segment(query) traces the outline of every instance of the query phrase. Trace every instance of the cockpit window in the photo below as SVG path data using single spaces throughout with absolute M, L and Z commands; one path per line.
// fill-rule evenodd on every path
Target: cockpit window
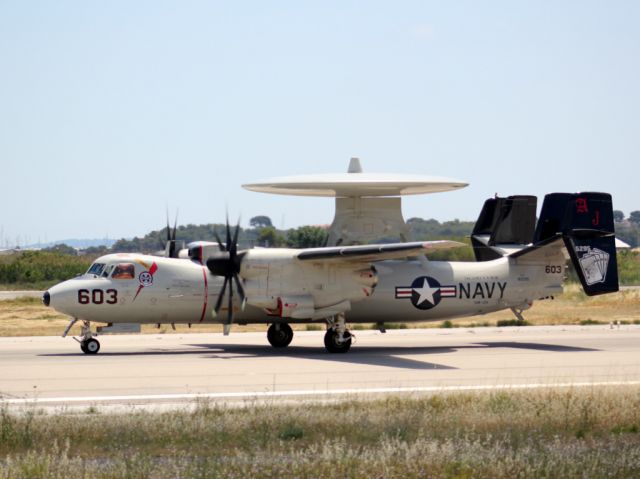
M 114 268 L 114 265 L 108 265 L 104 270 L 102 274 L 103 279 L 104 278 L 108 277 Z
M 106 264 L 102 263 L 93 263 L 87 272 L 87 274 L 92 274 L 98 276 L 101 274 Z
M 116 266 L 112 274 L 112 279 L 133 279 L 135 275 L 135 269 L 134 264 L 130 263 L 121 263 Z

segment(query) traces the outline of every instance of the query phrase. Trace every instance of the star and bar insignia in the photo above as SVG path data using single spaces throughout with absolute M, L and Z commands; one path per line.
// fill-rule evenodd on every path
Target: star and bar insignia
M 395 287 L 395 299 L 411 299 L 412 304 L 418 309 L 427 310 L 437 306 L 442 298 L 457 297 L 457 287 L 454 285 L 442 285 L 434 278 L 426 276 L 422 276 L 415 279 L 410 287 Z

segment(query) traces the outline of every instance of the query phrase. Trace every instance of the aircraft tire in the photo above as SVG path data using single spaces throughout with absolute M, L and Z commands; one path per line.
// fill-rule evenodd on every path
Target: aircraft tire
M 93 338 L 81 342 L 81 347 L 82 351 L 86 354 L 96 354 L 98 353 L 100 349 L 100 345 L 99 341 Z
M 351 333 L 349 331 L 345 331 L 344 335 L 345 341 L 341 342 L 342 343 L 338 342 L 338 333 L 330 328 L 326 333 L 324 337 L 324 343 L 326 348 L 328 352 L 333 353 L 346 353 L 350 349 L 352 341 Z
M 268 329 L 267 336 L 269 342 L 273 347 L 278 348 L 283 348 L 288 346 L 291 342 L 294 334 L 292 329 L 288 323 L 279 323 L 277 328 L 275 323 L 270 325 Z

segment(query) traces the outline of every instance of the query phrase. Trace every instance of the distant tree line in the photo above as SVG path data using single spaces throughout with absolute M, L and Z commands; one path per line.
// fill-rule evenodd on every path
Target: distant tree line
M 619 210 L 614 210 L 613 213 L 616 233 L 616 237 L 627 243 L 633 248 L 640 246 L 640 210 L 632 211 L 626 219 L 623 212 Z
M 268 216 L 260 215 L 251 218 L 249 222 L 250 228 L 239 228 L 239 243 L 241 248 L 248 248 L 256 246 L 265 247 L 283 247 L 300 248 L 326 246 L 328 231 L 326 227 L 318 226 L 303 226 L 286 230 L 276 229 Z M 79 251 L 66 245 L 57 245 L 43 250 L 65 254 L 84 254 L 92 256 L 114 252 L 133 252 L 152 253 L 164 250 L 167 237 L 167 227 L 147 233 L 145 236 L 118 240 L 110 247 L 92 247 Z M 411 240 L 421 241 L 447 239 L 469 243 L 468 239 L 474 226 L 474 222 L 456 220 L 441 222 L 435 219 L 425 219 L 413 217 L 406 220 L 411 230 Z M 181 225 L 177 228 L 176 239 L 187 244 L 193 241 L 216 241 L 216 231 L 221 241 L 226 242 L 226 224 Z M 640 211 L 632 211 L 627 219 L 622 211 L 614 210 L 616 236 L 627 243 L 633 248 L 640 244 Z M 450 259 L 472 259 L 471 248 L 465 251 L 454 253 L 442 252 L 449 260 L 449 255 L 454 256 Z M 380 242 L 402 241 L 399 237 L 380 238 Z M 232 234 L 236 225 L 231 225 Z
M 49 285 L 75 276 L 87 270 L 90 264 L 96 257 L 113 252 L 135 252 L 152 253 L 164 250 L 167 233 L 167 228 L 150 231 L 146 236 L 119 240 L 110 247 L 91 247 L 80 251 L 63 244 L 37 251 L 25 251 L 19 254 L 0 256 L 0 284 Z M 327 227 L 315 226 L 303 226 L 286 230 L 280 230 L 274 227 L 268 216 L 257 216 L 250 219 L 249 228 L 239 228 L 239 242 L 241 248 L 260 247 L 283 247 L 302 248 L 323 246 L 327 244 L 328 232 Z M 474 223 L 457 220 L 442 222 L 433 219 L 411 218 L 406 222 L 411 228 L 411 239 L 421 241 L 449 239 L 465 243 L 464 247 L 433 252 L 429 256 L 431 260 L 471 261 L 475 259 L 469 239 Z M 176 237 L 185 244 L 196 240 L 215 241 L 216 232 L 224 243 L 226 239 L 226 226 L 222 224 L 212 224 L 196 225 L 191 224 L 178 227 Z M 633 247 L 637 247 L 640 236 L 640 211 L 633 211 L 627 219 L 621 211 L 614 211 L 616 235 Z M 640 255 L 630 251 L 618 251 L 618 262 L 621 284 L 640 284 Z M 382 241 L 398 241 L 398 238 L 383 238 Z
M 276 228 L 269 217 L 261 215 L 252 218 L 249 222 L 250 228 L 239 228 L 239 242 L 241 247 L 287 247 L 296 248 L 317 247 L 326 245 L 329 230 L 325 227 L 308 225 L 286 230 L 281 230 Z M 429 240 L 458 238 L 462 239 L 469 236 L 473 227 L 474 222 L 449 221 L 442 223 L 434 219 L 425 220 L 420 218 L 412 218 L 407 221 L 412 230 L 412 238 L 416 240 Z M 152 231 L 142 237 L 135 237 L 131 239 L 121 239 L 115 242 L 111 248 L 112 252 L 142 252 L 149 253 L 163 249 L 167 236 L 167 228 Z M 215 241 L 215 231 L 219 236 L 224 243 L 226 235 L 226 226 L 222 224 L 212 224 L 196 225 L 190 224 L 177 227 L 176 240 L 186 243 L 197 240 L 208 241 Z M 383 238 L 382 241 L 399 240 L 396 238 Z M 236 226 L 232 226 L 232 233 Z

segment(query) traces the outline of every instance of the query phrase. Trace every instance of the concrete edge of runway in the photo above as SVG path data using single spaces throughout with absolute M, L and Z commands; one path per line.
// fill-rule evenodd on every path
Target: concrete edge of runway
M 432 327 L 428 328 L 412 328 L 390 329 L 383 333 L 375 329 L 369 329 L 353 330 L 354 336 L 363 335 L 378 335 L 383 334 L 388 336 L 410 334 L 444 335 L 473 334 L 477 332 L 490 333 L 512 332 L 517 331 L 525 334 L 554 331 L 562 332 L 583 331 L 605 331 L 640 330 L 640 324 L 611 324 L 567 325 L 538 325 L 516 326 L 476 326 L 472 327 L 456 326 L 449 328 Z M 222 332 L 194 332 L 188 331 L 157 333 L 105 333 L 95 336 L 100 338 L 117 337 L 121 339 L 135 341 L 141 336 L 150 339 L 155 339 L 187 337 L 192 338 L 200 337 L 217 338 L 227 338 L 230 344 L 243 343 L 237 338 L 266 338 L 266 332 L 254 331 L 243 331 L 240 326 L 232 331 L 231 336 L 224 336 Z M 71 336 L 64 338 L 60 335 L 52 336 L 0 336 L 0 343 L 38 342 L 58 339 L 66 341 L 73 340 Z M 295 336 L 316 336 L 323 333 L 323 331 L 295 331 Z
M 390 395 L 408 398 L 434 394 L 471 392 L 540 390 L 555 389 L 619 387 L 640 386 L 640 380 L 623 381 L 563 382 L 512 384 L 406 387 L 317 390 L 264 391 L 186 394 L 113 396 L 4 398 L 0 397 L 0 408 L 25 413 L 35 411 L 51 414 L 77 414 L 150 412 L 154 413 L 178 410 L 190 411 L 208 405 L 228 407 L 243 407 L 276 404 L 298 405 L 302 403 L 319 404 L 328 404 L 346 401 L 372 401 Z

